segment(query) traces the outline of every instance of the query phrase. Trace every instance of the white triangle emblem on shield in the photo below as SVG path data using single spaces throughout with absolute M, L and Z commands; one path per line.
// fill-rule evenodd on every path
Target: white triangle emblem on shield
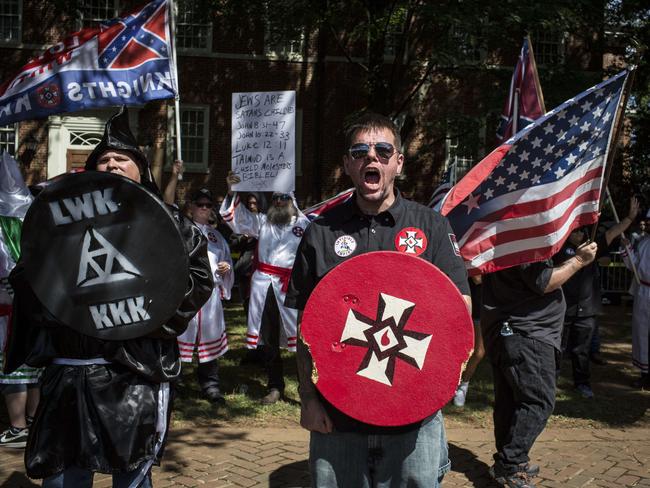
M 137 268 L 95 229 L 88 229 L 84 236 L 77 283 L 79 287 L 110 283 L 120 281 L 133 279 L 142 275 Z M 93 239 L 99 244 L 98 248 L 95 244 L 95 249 L 91 250 Z M 103 267 L 97 260 L 102 258 L 106 258 Z

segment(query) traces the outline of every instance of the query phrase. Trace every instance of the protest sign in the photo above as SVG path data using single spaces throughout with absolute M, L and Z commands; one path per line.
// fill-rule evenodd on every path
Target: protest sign
M 240 183 L 232 186 L 234 191 L 271 191 L 286 192 L 293 191 L 295 187 L 295 114 L 296 110 L 295 91 L 275 91 L 271 92 L 232 93 L 232 132 L 231 147 L 232 161 L 231 168 L 241 179 Z

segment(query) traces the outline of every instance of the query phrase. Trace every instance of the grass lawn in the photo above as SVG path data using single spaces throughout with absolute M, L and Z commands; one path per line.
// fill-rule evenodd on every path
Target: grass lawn
M 220 377 L 228 406 L 217 408 L 202 398 L 196 380 L 195 365 L 184 365 L 184 383 L 175 402 L 174 420 L 179 423 L 188 422 L 237 426 L 282 426 L 297 425 L 299 416 L 295 358 L 293 354 L 283 353 L 285 361 L 286 399 L 270 406 L 264 406 L 258 401 L 266 394 L 264 369 L 261 365 L 239 364 L 246 352 L 244 348 L 245 323 L 241 306 L 233 303 L 226 306 L 226 322 L 228 326 L 230 351 L 220 359 Z M 557 427 L 579 428 L 626 427 L 650 427 L 650 393 L 634 390 L 628 386 L 637 373 L 631 366 L 631 341 L 630 337 L 631 305 L 623 306 L 607 306 L 600 322 L 603 354 L 610 363 L 605 366 L 594 366 L 592 371 L 595 400 L 584 400 L 572 390 L 570 361 L 564 360 L 558 388 L 555 412 L 549 423 Z M 493 396 L 490 365 L 484 359 L 473 379 L 465 408 L 459 409 L 450 404 L 444 410 L 448 425 L 456 427 L 491 427 Z

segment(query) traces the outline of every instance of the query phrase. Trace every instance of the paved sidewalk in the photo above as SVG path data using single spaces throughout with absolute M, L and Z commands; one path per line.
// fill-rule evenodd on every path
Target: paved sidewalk
M 162 468 L 153 468 L 154 487 L 243 487 L 296 488 L 309 486 L 307 460 L 308 434 L 299 428 L 249 430 L 225 428 L 194 427 L 172 429 Z M 620 487 L 629 486 L 650 487 L 650 429 L 631 429 L 627 430 L 547 429 L 538 440 L 532 453 L 533 461 L 543 466 L 537 482 L 538 487 Z M 443 487 L 492 487 L 488 474 L 493 446 L 491 430 L 455 428 L 448 431 L 453 470 L 444 480 Z M 0 453 L 0 487 L 31 487 L 41 485 L 28 479 L 24 476 L 22 450 L 3 449 Z M 111 487 L 110 479 L 105 476 L 97 476 L 95 486 L 99 488 Z

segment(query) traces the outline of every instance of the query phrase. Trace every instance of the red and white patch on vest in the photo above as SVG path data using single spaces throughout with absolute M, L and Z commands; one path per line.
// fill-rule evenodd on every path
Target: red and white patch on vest
M 459 245 L 456 238 L 455 234 L 449 233 L 448 236 L 454 252 L 457 256 L 461 256 Z
M 212 232 L 208 232 L 207 234 L 208 240 L 209 240 L 214 243 L 217 243 L 218 241 L 218 239 L 216 235 Z
M 426 249 L 428 242 L 427 237 L 421 229 L 413 227 L 407 227 L 398 232 L 395 239 L 395 246 L 398 251 L 415 256 L 422 254 Z
M 304 229 L 302 227 L 296 226 L 294 227 L 293 227 L 292 231 L 295 236 L 300 238 L 302 237 L 304 233 Z
M 453 282 L 433 264 L 407 254 L 392 251 L 369 252 L 347 259 L 330 271 L 319 283 L 311 295 L 304 312 L 301 331 L 312 356 L 317 377 L 315 385 L 327 400 L 344 413 L 360 421 L 374 425 L 393 426 L 410 424 L 428 417 L 447 403 L 455 391 L 462 368 L 473 347 L 474 330 L 465 302 Z

